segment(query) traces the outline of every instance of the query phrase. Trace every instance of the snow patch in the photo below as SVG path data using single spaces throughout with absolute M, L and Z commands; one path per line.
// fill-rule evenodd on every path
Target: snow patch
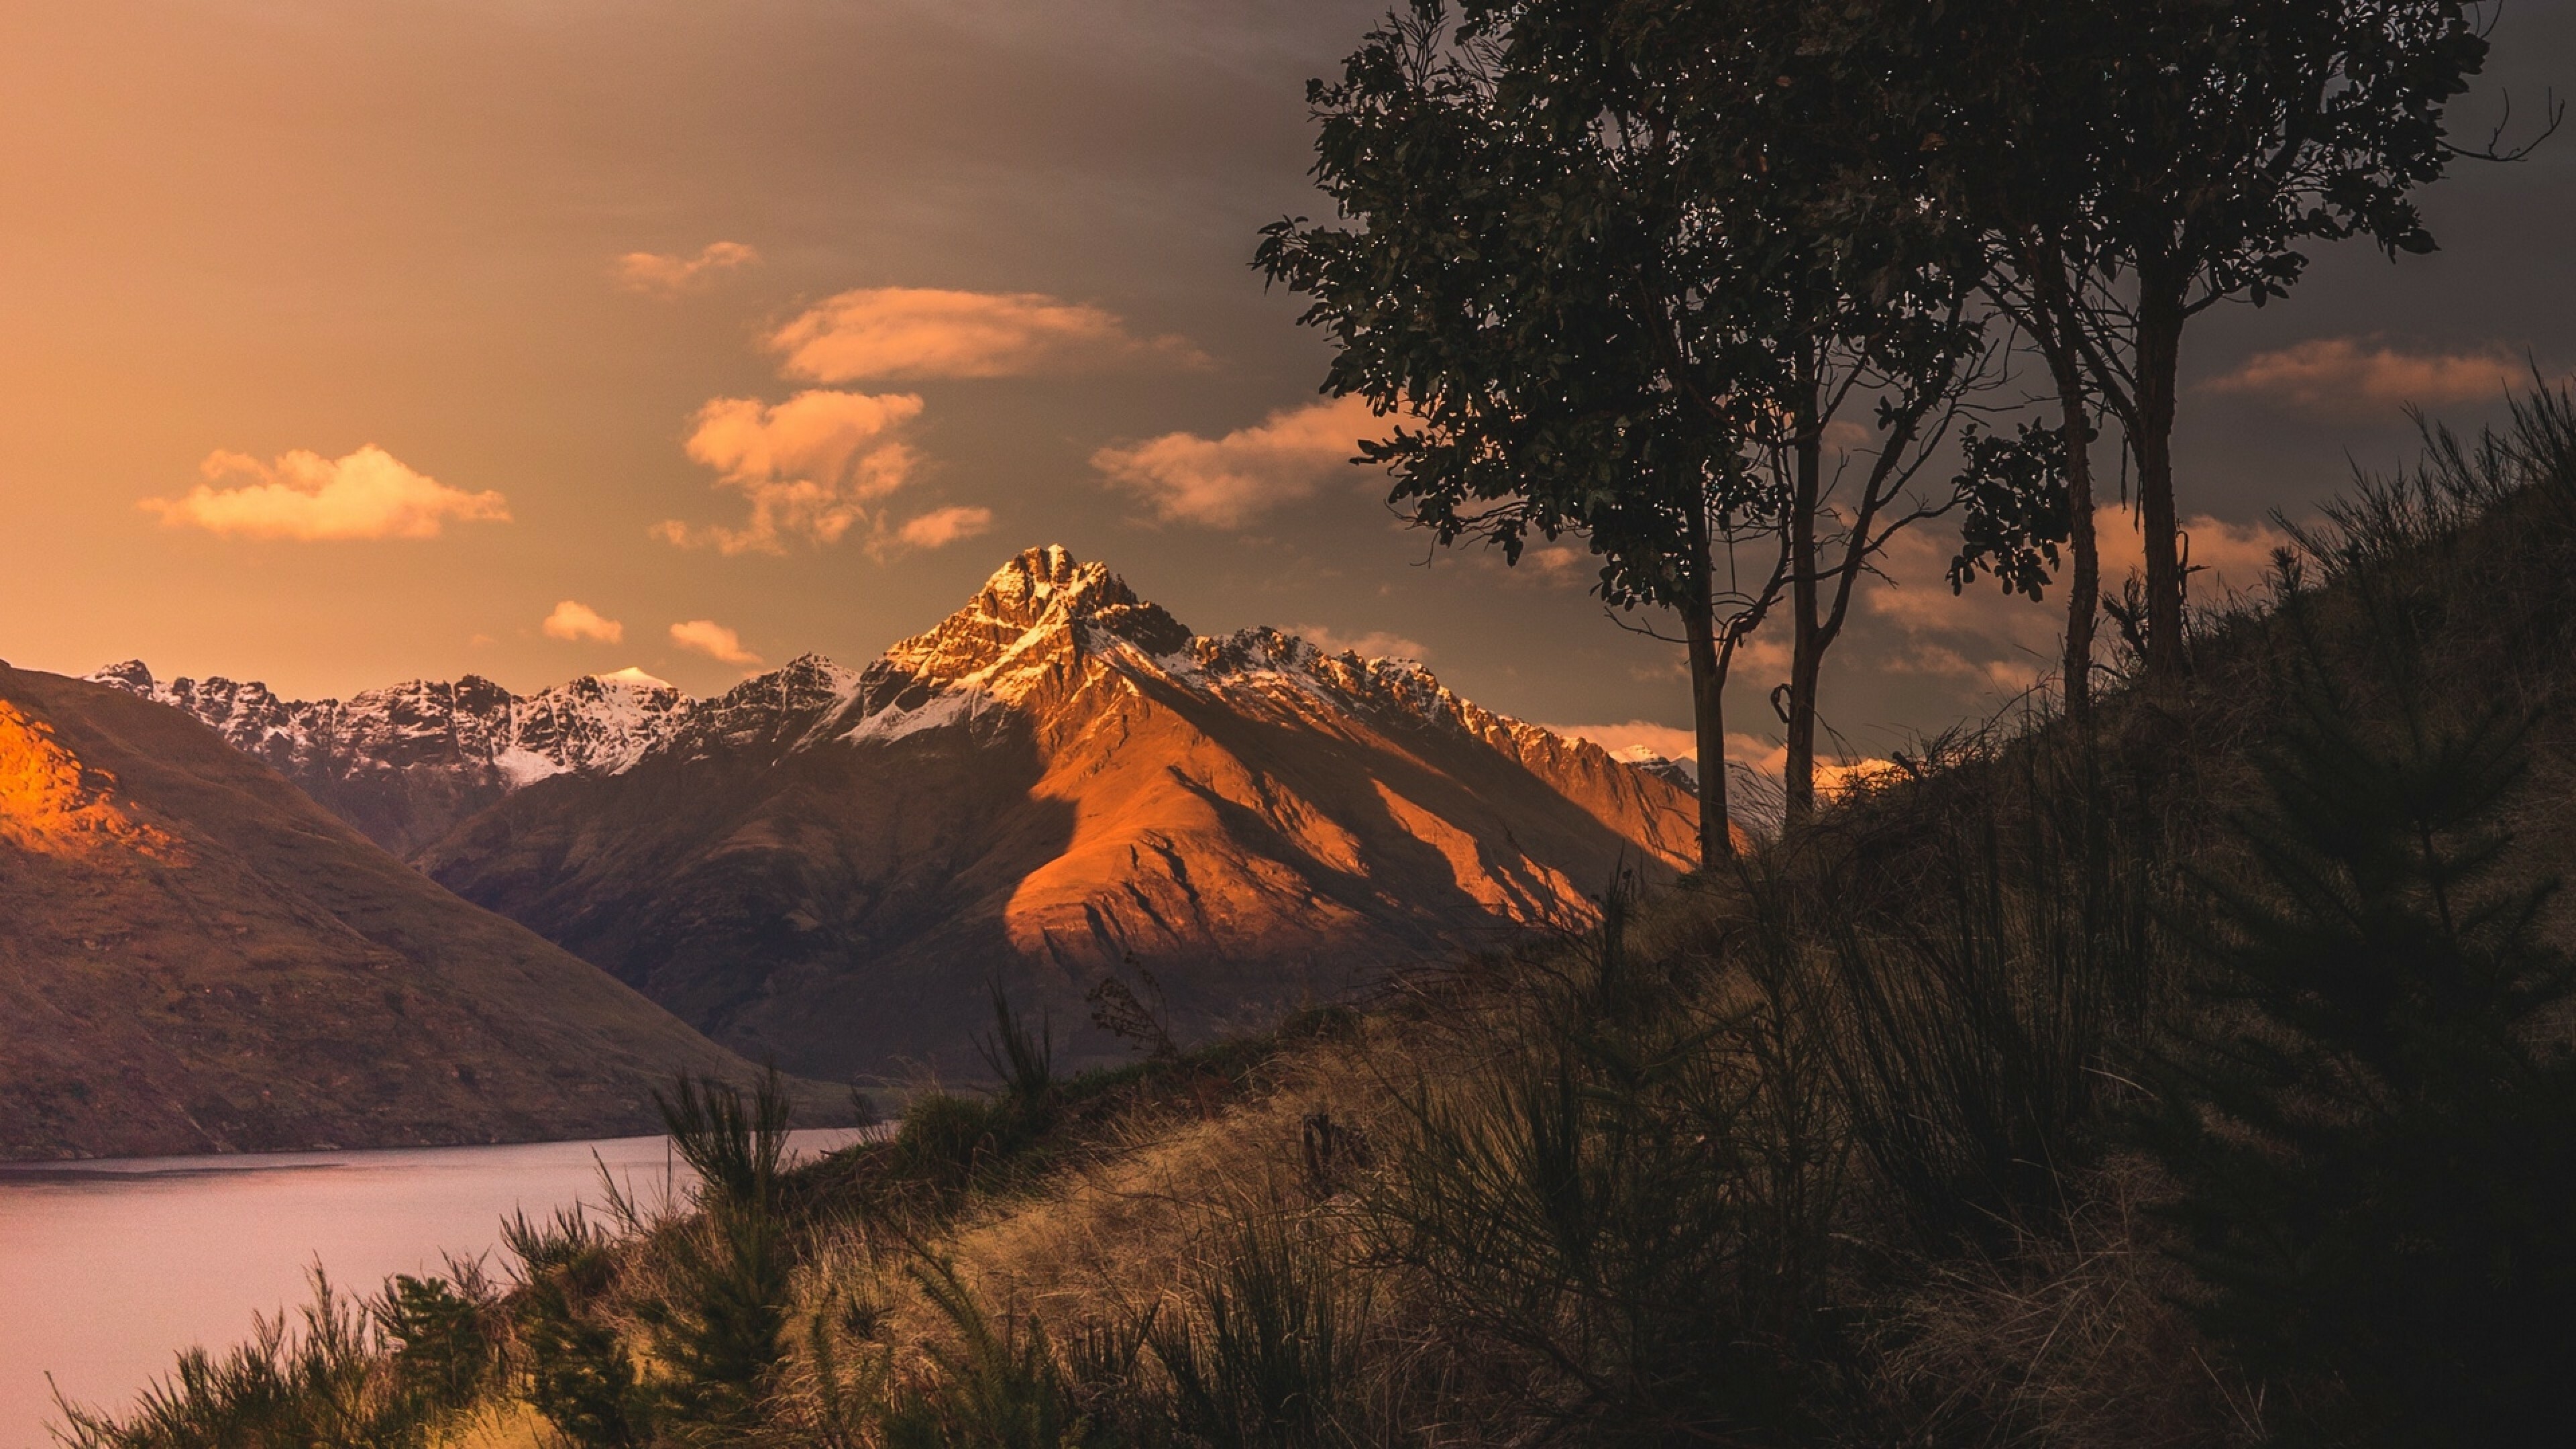
M 982 697 L 977 691 L 953 690 L 936 694 L 919 706 L 909 710 L 888 707 L 869 716 L 840 738 L 849 743 L 888 742 L 970 719 L 976 712 Z

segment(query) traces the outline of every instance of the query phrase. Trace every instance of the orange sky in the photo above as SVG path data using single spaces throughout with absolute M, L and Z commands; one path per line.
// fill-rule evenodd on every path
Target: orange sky
M 1490 560 L 1427 554 L 1378 504 L 1382 483 L 1341 463 L 1355 418 L 1315 400 L 1325 352 L 1246 266 L 1259 224 L 1312 209 L 1302 83 L 1349 49 L 1382 0 L 880 0 L 876 3 L 98 3 L 0 11 L 0 658 L 68 673 L 139 655 L 163 673 L 228 673 L 308 696 L 475 670 L 519 688 L 635 664 L 701 692 L 811 648 L 857 664 L 948 610 L 1013 549 L 1050 540 L 1105 560 L 1202 631 L 1269 622 L 1424 658 L 1488 707 L 1558 723 L 1688 721 L 1672 652 L 1603 622 L 1577 555 L 1547 552 L 1512 576 Z M 2576 189 L 2566 143 L 2527 166 L 2466 176 L 2434 200 L 2444 255 L 2399 267 L 2337 253 L 2288 305 L 2221 315 L 2192 338 L 2184 511 L 2216 516 L 2203 555 L 2260 550 L 2243 525 L 2336 488 L 2350 454 L 2376 465 L 2402 456 L 2406 396 L 2473 423 L 2524 349 L 2563 363 L 2575 283 L 2557 257 Z M 1930 540 L 1898 558 L 1899 594 L 1870 606 L 1828 693 L 1828 719 L 1868 748 L 1984 708 L 2046 656 L 2049 628 L 2037 610 L 1948 598 Z M 2576 75 L 2569 20 L 2507 12 L 2499 67 L 2524 92 Z M 1768 679 L 1748 680 L 1736 716 L 1752 734 Z

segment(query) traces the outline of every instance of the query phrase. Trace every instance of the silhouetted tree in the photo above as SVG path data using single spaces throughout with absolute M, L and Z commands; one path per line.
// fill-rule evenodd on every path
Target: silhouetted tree
M 2069 705 L 2083 707 L 2097 574 L 2090 535 L 2089 394 L 2119 421 L 2136 473 L 2145 562 L 2147 666 L 2168 680 L 2182 671 L 2183 575 L 2171 455 L 2181 341 L 2189 321 L 2228 299 L 2262 304 L 2285 295 L 2305 270 L 2307 243 L 2367 235 L 2392 257 L 2435 248 L 2411 195 L 2462 153 L 2446 140 L 2445 107 L 2481 69 L 2487 50 L 2476 5 L 2449 0 L 2012 0 L 1933 6 L 1882 0 L 1852 24 L 1893 35 L 1910 29 L 1912 112 L 1923 147 L 1937 155 L 1940 206 L 1989 237 L 1996 263 L 1990 291 L 2046 359 L 2059 398 L 2076 561 L 2067 653 Z
M 2576 964 L 2547 938 L 2541 919 L 2555 883 L 2513 879 L 2509 836 L 2497 823 L 2524 774 L 2527 719 L 2499 708 L 2447 725 L 2403 688 L 2397 720 L 2365 723 L 2354 701 L 2329 691 L 2319 670 L 2287 742 L 2267 767 L 2272 803 L 2241 822 L 2256 869 L 2247 883 L 2205 881 L 2219 904 L 2213 1025 L 2166 1065 L 2162 1112 L 2147 1137 L 2177 1179 L 2187 1260 L 2211 1288 L 2201 1321 L 2245 1371 L 2281 1390 L 2276 1427 L 2289 1443 L 2514 1445 L 2564 1441 L 2564 1373 L 2576 1360 L 2576 1243 L 2563 1218 L 2576 1193 L 2576 1060 L 2556 1025 Z

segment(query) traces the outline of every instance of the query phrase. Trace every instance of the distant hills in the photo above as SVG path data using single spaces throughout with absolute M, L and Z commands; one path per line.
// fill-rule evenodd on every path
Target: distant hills
M 1299 1003 L 1342 995 L 1400 963 L 1503 941 L 1514 928 L 1580 925 L 1617 870 L 1664 876 L 1689 864 L 1695 807 L 1681 775 L 1476 708 L 1414 663 L 1329 653 L 1270 629 L 1200 638 L 1104 567 L 1047 547 L 1015 556 L 957 613 L 857 672 L 812 655 L 700 702 L 637 676 L 583 680 L 523 698 L 480 679 L 407 685 L 341 702 L 281 702 L 258 685 L 157 680 L 138 662 L 101 672 L 99 680 L 188 711 L 466 899 L 513 918 L 619 977 L 735 1050 L 822 1077 L 963 1064 L 991 981 L 1073 1034 L 1077 1055 L 1114 1049 L 1082 1034 L 1084 991 L 1105 976 L 1153 974 L 1183 1035 L 1264 1021 Z
M 186 718 L 111 687 L 0 666 L 0 1159 L 535 1139 L 653 1130 L 652 1090 L 681 1068 L 742 1078 L 751 1067 L 585 962 L 436 886 L 363 838 L 267 767 Z

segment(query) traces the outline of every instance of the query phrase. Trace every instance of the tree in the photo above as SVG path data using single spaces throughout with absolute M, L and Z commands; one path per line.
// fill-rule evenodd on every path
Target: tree
M 1366 451 L 1396 474 L 1392 498 L 1445 544 L 1476 537 L 1516 560 L 1529 535 L 1583 534 L 1603 563 L 1597 592 L 1615 606 L 1677 609 L 1690 650 L 1707 859 L 1725 853 L 1723 688 L 1740 642 L 1785 603 L 1794 633 L 1786 710 L 1790 814 L 1811 809 L 1820 669 L 1864 576 L 1895 531 L 1956 504 L 1910 493 L 1978 369 L 1982 335 L 1967 311 L 1975 256 L 1891 187 L 1887 138 L 1871 100 L 1887 55 L 1838 48 L 1806 6 L 1476 0 L 1451 21 L 1440 0 L 1420 0 L 1370 36 L 1337 83 L 1309 89 L 1321 120 L 1316 175 L 1354 228 L 1283 222 L 1268 229 L 1258 264 L 1314 301 L 1304 320 L 1329 328 L 1340 346 L 1325 388 L 1415 414 L 1422 424 Z M 1838 422 L 1871 408 L 1870 441 L 1826 466 Z
M 1267 228 L 1256 262 L 1272 278 L 1314 299 L 1303 321 L 1329 330 L 1339 346 L 1325 386 L 1416 422 L 1363 449 L 1395 476 L 1391 499 L 1446 546 L 1466 538 L 1494 545 L 1515 564 L 1532 538 L 1584 537 L 1600 564 L 1595 590 L 1611 606 L 1677 610 L 1689 648 L 1700 762 L 1702 854 L 1710 862 L 1729 854 L 1722 690 L 1735 647 L 1780 597 L 1786 565 L 1720 580 L 1721 553 L 1777 515 L 1758 471 L 1741 453 L 1756 395 L 1743 374 L 1767 362 L 1694 300 L 1742 262 L 1736 241 L 1707 225 L 1707 200 L 1691 193 L 1690 147 L 1650 79 L 1597 53 L 1532 45 L 1488 7 L 1454 28 L 1438 0 L 1420 0 L 1366 37 L 1337 83 L 1312 83 L 1308 97 L 1321 118 L 1316 175 L 1351 227 L 1285 221 Z
M 1879 30 L 1908 60 L 1896 68 L 1891 130 L 1915 141 L 1930 204 L 1985 247 L 1979 290 L 2045 367 L 2057 410 L 2054 463 L 2044 465 L 2031 429 L 2009 439 L 1990 433 L 1983 455 L 1970 458 L 1977 496 L 1951 581 L 1959 589 L 1982 567 L 1996 571 L 2008 589 L 2038 600 L 2056 564 L 2053 543 L 2069 546 L 2060 697 L 2068 717 L 2081 721 L 2090 715 L 2092 656 L 2101 586 L 2093 484 L 2094 390 L 2086 375 L 2079 299 L 2100 269 L 2105 245 L 2088 182 L 2099 115 L 2099 77 L 2079 60 L 2110 43 L 2095 32 L 2108 13 L 2100 7 L 2045 0 L 1991 0 L 1974 7 L 1930 7 L 1900 1 L 1852 10 L 1852 25 Z M 2017 522 L 1992 523 L 1978 516 L 2014 506 L 2026 511 Z
M 1918 75 L 1945 98 L 1924 108 L 1934 146 L 1948 153 L 1946 203 L 1992 238 L 2005 281 L 1993 293 L 2045 355 L 2060 397 L 2067 472 L 2081 512 L 2090 495 L 2090 466 L 2078 443 L 2087 392 L 2119 421 L 2135 470 L 2145 558 L 2147 669 L 2164 681 L 2182 673 L 2184 580 L 2171 455 L 2182 339 L 2189 321 L 2229 299 L 2262 305 L 2286 295 L 2305 270 L 2305 244 L 2368 235 L 2391 257 L 2435 248 L 2411 193 L 2440 176 L 2458 151 L 2445 138 L 2445 107 L 2481 69 L 2487 49 L 2474 5 L 2454 0 L 1999 0 L 1984 5 L 1897 6 L 1880 12 L 1884 23 L 1914 26 Z M 2078 516 L 2068 647 L 2070 681 L 2092 632 L 2089 519 Z

